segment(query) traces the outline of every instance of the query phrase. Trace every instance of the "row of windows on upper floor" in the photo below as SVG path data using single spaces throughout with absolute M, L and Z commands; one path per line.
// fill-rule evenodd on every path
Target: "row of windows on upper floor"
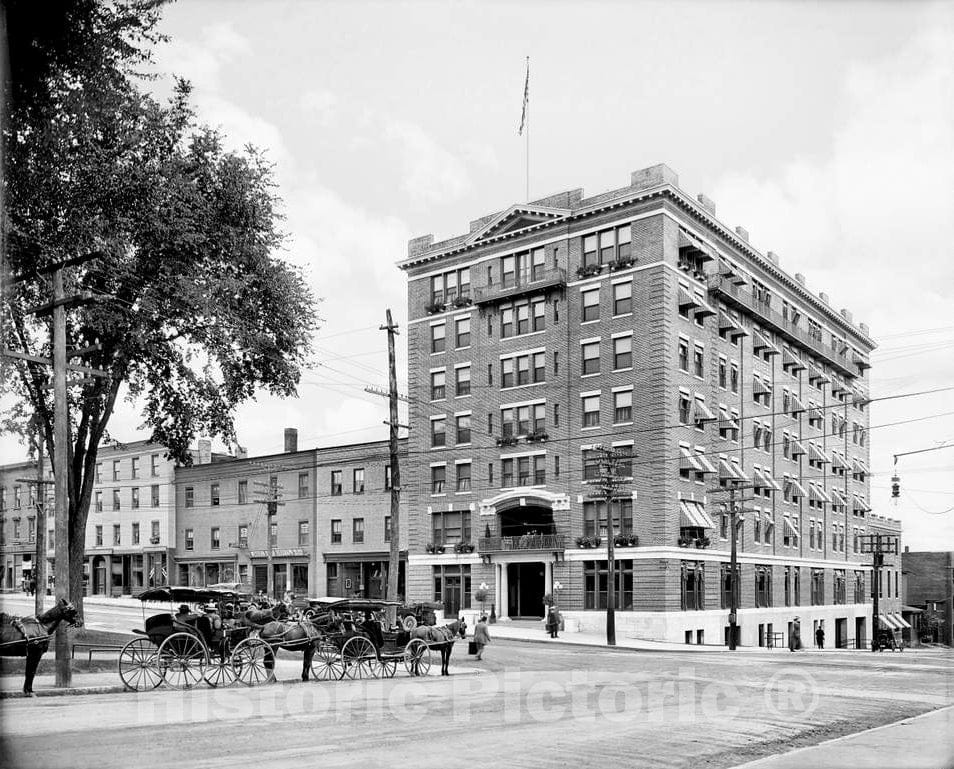
M 579 237 L 583 263 L 577 273 L 581 276 L 596 274 L 606 265 L 629 266 L 634 263 L 631 245 L 631 224 L 612 228 Z M 487 264 L 487 285 L 505 288 L 543 280 L 548 266 L 544 248 L 540 247 L 498 258 L 499 281 L 494 282 L 494 263 Z M 783 322 L 795 328 L 804 328 L 809 338 L 821 345 L 824 339 L 821 324 L 807 316 L 791 301 L 775 296 L 765 283 L 753 279 L 751 294 L 760 307 L 773 310 L 778 302 Z M 452 303 L 469 303 L 471 294 L 471 267 L 464 267 L 431 276 L 429 309 L 439 310 Z M 679 266 L 704 281 L 708 277 L 706 264 L 712 257 L 690 244 L 680 248 Z M 613 314 L 630 312 L 632 304 L 632 281 L 620 281 L 613 285 Z M 598 317 L 600 302 L 600 286 L 582 289 L 582 321 L 587 322 Z M 840 353 L 848 348 L 847 339 L 829 331 L 829 342 L 832 350 Z M 708 307 L 701 296 L 701 291 L 691 288 L 688 282 L 680 282 L 680 288 L 692 299 L 699 297 L 698 309 Z M 739 276 L 740 272 L 720 256 L 717 267 L 719 275 Z M 696 313 L 696 321 L 701 325 L 706 314 L 716 314 L 711 310 Z M 530 312 L 542 325 L 544 312 L 540 303 L 540 310 Z M 680 312 L 687 315 L 691 305 L 680 300 Z M 553 267 L 557 266 L 556 249 L 553 253 Z M 720 310 L 720 314 L 735 315 L 729 310 Z M 628 306 L 621 308 L 618 302 L 623 302 Z M 515 333 L 529 333 L 525 329 Z
M 247 522 L 237 525 L 237 538 L 233 546 L 238 548 L 267 547 L 265 542 L 259 543 L 250 538 L 250 526 Z M 366 540 L 366 519 L 362 517 L 351 518 L 351 544 L 363 544 Z M 297 546 L 304 547 L 310 545 L 310 522 L 306 520 L 299 520 L 297 526 Z M 342 518 L 330 519 L 329 543 L 334 544 L 343 544 Z M 210 529 L 209 548 L 217 551 L 222 546 L 221 527 L 213 525 Z M 190 551 L 195 550 L 195 528 L 185 528 L 183 537 L 185 550 Z M 384 516 L 381 541 L 388 544 L 391 540 L 391 516 Z M 277 523 L 270 523 L 271 546 L 279 546 L 279 531 Z
M 141 467 L 144 458 L 134 456 L 128 459 L 129 465 L 129 479 L 137 479 L 143 477 Z M 150 477 L 159 477 L 162 458 L 160 454 L 156 453 L 148 455 L 149 469 Z M 110 481 L 126 480 L 122 476 L 122 464 L 124 460 L 116 459 L 111 461 L 111 472 Z M 103 479 L 104 462 L 96 463 L 95 478 L 96 483 L 101 483 Z
M 130 544 L 135 545 L 141 544 L 141 526 L 139 522 L 134 522 L 130 524 Z M 122 537 L 122 524 L 112 524 L 112 546 L 118 546 L 123 544 Z M 160 521 L 154 519 L 151 523 L 151 531 L 150 540 L 151 544 L 159 544 L 160 540 Z M 94 526 L 94 546 L 100 547 L 104 545 L 104 527 L 101 523 Z
M 209 505 L 214 506 L 225 504 L 245 504 L 265 501 L 269 495 L 268 488 L 256 489 L 250 496 L 249 479 L 241 479 L 236 482 L 234 498 L 223 498 L 222 494 L 223 482 L 216 481 L 209 483 Z M 364 494 L 366 489 L 365 468 L 353 468 L 350 479 L 351 483 L 350 492 L 354 494 Z M 344 493 L 343 470 L 330 470 L 330 496 L 340 496 Z M 300 472 L 297 477 L 297 499 L 310 499 L 310 472 Z M 184 486 L 184 506 L 190 508 L 196 506 L 195 485 Z M 380 491 L 389 491 L 391 487 L 391 468 L 386 463 L 383 467 L 383 487 Z M 278 478 L 272 475 L 268 487 L 275 489 L 279 499 L 285 496 L 284 492 L 278 485 Z

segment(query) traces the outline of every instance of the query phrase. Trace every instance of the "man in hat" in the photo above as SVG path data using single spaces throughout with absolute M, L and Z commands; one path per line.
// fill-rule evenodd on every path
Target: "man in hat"
M 190 624 L 196 617 L 196 615 L 192 613 L 190 607 L 184 604 L 180 605 L 179 609 L 175 616 L 175 621 L 185 624 Z
M 791 652 L 801 649 L 800 630 L 800 618 L 796 616 L 793 621 L 789 639 L 789 648 Z

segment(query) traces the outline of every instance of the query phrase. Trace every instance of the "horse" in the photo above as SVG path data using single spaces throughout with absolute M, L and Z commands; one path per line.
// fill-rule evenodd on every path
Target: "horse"
M 303 652 L 302 682 L 309 680 L 311 665 L 320 637 L 320 632 L 312 622 L 306 619 L 288 619 L 288 611 L 284 605 L 280 604 L 269 610 L 248 610 L 244 616 L 244 623 L 258 632 L 258 636 L 274 650 L 281 649 Z M 270 652 L 265 655 L 264 663 L 271 676 L 274 670 L 275 655 Z
M 66 622 L 68 626 L 77 627 L 83 623 L 77 619 L 78 610 L 73 603 L 63 598 L 52 608 L 40 616 L 19 618 L 0 612 L 0 657 L 26 657 L 23 693 L 29 696 L 33 694 L 32 685 L 40 659 L 47 652 L 51 638 L 60 622 Z
M 441 676 L 449 676 L 449 661 L 457 637 L 466 638 L 466 621 L 462 618 L 441 627 L 424 625 L 419 625 L 409 632 L 411 639 L 419 639 L 425 641 L 430 649 L 439 649 L 441 656 Z M 415 663 L 412 670 L 411 674 L 416 676 L 420 674 Z

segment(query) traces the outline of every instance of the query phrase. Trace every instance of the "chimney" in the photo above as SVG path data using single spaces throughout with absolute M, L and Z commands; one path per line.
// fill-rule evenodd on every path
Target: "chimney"
M 247 459 L 248 455 L 248 450 L 246 446 L 236 445 L 235 454 L 236 459 Z
M 713 215 L 717 214 L 716 213 L 716 204 L 712 200 L 702 193 L 697 194 L 697 199 L 700 205 L 706 210 Z
M 796 283 L 797 281 L 800 285 L 805 286 L 805 277 L 803 274 L 799 273 L 795 273 L 794 278 L 795 276 Z
M 841 314 L 845 319 L 848 323 L 852 323 L 852 313 L 848 310 L 843 307 L 840 311 Z
M 824 304 L 828 305 L 830 302 L 829 300 L 829 296 L 824 292 L 819 292 L 819 298 Z
M 736 226 L 735 231 L 738 236 L 742 240 L 747 243 L 749 242 L 749 233 L 744 227 L 740 226 Z
M 286 428 L 284 431 L 284 453 L 293 453 L 298 451 L 298 432 L 296 428 Z
M 776 265 L 780 264 L 779 263 L 779 258 L 776 253 L 772 251 L 767 251 L 767 257 L 769 261 Z
M 657 165 L 635 171 L 631 173 L 631 187 L 638 190 L 645 189 L 668 183 L 674 186 L 678 186 L 678 176 L 674 171 L 664 164 L 657 164 Z
M 434 237 L 432 233 L 409 240 L 408 245 L 408 257 L 411 257 L 425 253 L 430 248 L 434 241 Z
M 204 465 L 211 464 L 212 451 L 211 448 L 211 440 L 201 439 L 197 443 L 197 464 Z

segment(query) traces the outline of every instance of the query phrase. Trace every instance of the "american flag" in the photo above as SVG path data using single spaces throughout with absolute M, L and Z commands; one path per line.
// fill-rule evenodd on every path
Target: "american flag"
M 528 109 L 529 91 L 529 55 L 527 58 L 527 64 L 523 102 L 522 113 L 520 126 L 517 134 L 522 136 L 526 123 Z

